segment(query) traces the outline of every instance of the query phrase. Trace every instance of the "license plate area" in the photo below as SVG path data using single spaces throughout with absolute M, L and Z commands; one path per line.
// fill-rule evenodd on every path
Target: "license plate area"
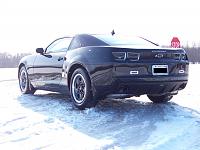
M 152 68 L 152 74 L 155 75 L 168 75 L 168 65 L 153 65 Z

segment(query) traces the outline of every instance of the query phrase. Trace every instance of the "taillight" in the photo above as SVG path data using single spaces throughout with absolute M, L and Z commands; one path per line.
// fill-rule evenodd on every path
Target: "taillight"
M 112 54 L 115 60 L 120 61 L 122 61 L 126 59 L 126 52 L 112 52 Z
M 180 60 L 181 54 L 179 53 L 175 53 L 173 56 L 174 59 L 176 60 Z
M 131 52 L 127 52 L 127 58 L 131 61 L 138 61 L 140 57 L 140 54 L 138 53 Z
M 180 57 L 182 61 L 183 60 L 187 60 L 187 56 L 186 53 L 182 53 Z
M 186 53 L 175 53 L 174 55 L 173 53 L 173 58 L 176 60 L 187 60 L 187 56 Z

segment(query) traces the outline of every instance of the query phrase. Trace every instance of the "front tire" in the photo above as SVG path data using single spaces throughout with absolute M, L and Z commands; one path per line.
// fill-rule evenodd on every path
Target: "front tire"
M 91 84 L 90 79 L 87 73 L 84 69 L 79 68 L 77 69 L 76 69 L 72 75 L 70 82 L 70 91 L 72 99 L 72 100 L 74 104 L 77 108 L 82 109 L 93 107 L 97 104 L 98 101 L 93 98 Z
M 34 88 L 31 84 L 29 80 L 27 71 L 26 70 L 25 66 L 23 66 L 20 68 L 19 75 L 19 86 L 22 93 L 23 94 L 34 94 L 36 90 Z
M 154 103 L 165 103 L 171 100 L 173 96 L 171 95 L 157 95 L 159 96 L 155 95 L 157 96 L 151 95 L 147 95 L 148 98 Z

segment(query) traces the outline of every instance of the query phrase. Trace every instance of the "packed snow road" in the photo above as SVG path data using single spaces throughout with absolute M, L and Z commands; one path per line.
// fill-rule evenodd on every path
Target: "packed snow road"
M 0 150 L 13 149 L 27 150 L 32 149 L 36 150 L 43 149 L 68 150 L 75 149 L 79 150 L 90 149 L 142 149 L 155 150 L 159 149 L 190 150 L 200 149 L 200 91 L 199 87 L 200 65 L 191 65 L 189 81 L 187 88 L 174 97 L 172 101 L 166 104 L 152 104 L 145 95 L 138 98 L 134 97 L 129 99 L 117 100 L 106 99 L 100 102 L 97 107 L 81 111 L 74 108 L 69 97 L 56 93 L 42 91 L 38 91 L 35 95 L 21 95 L 16 78 L 17 69 L 1 69 L 0 80 Z

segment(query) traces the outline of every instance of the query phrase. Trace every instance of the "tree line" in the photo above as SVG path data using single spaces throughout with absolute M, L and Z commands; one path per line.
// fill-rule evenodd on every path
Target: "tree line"
M 23 57 L 27 55 L 29 55 L 29 53 L 23 53 L 12 55 L 8 53 L 0 53 L 0 68 L 14 68 L 18 66 L 19 62 L 21 59 Z
M 13 68 L 18 66 L 19 62 L 21 59 L 23 57 L 27 55 L 31 55 L 28 53 L 23 53 L 12 55 L 8 53 L 0 53 L 0 68 Z M 185 49 L 188 56 L 189 61 L 192 63 L 200 63 L 200 47 L 182 47 Z

